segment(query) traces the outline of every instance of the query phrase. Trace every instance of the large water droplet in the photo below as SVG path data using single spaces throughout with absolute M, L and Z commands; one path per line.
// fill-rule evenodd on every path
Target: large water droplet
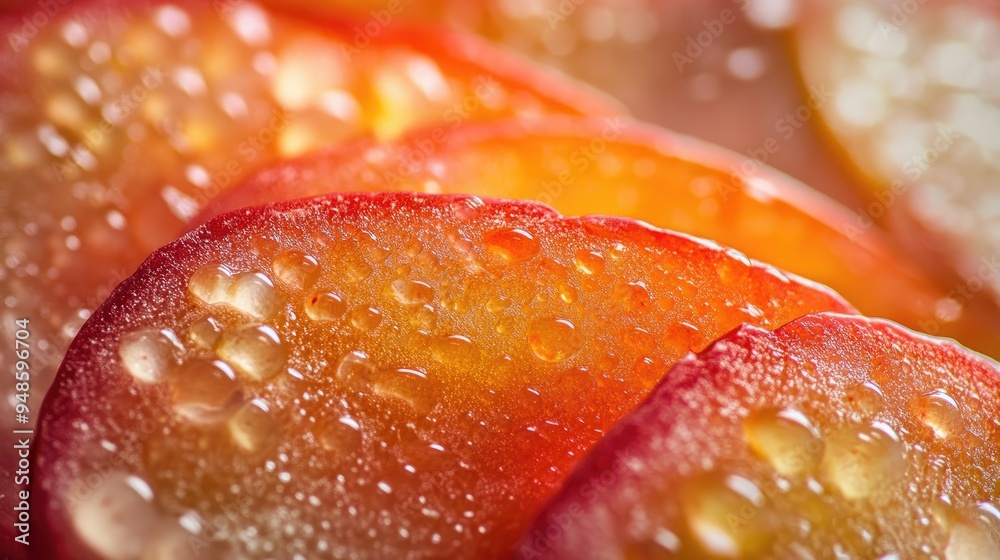
M 787 476 L 796 475 L 812 471 L 818 464 L 822 455 L 823 443 L 810 421 L 800 411 L 785 409 L 764 409 L 753 412 L 743 422 L 744 434 L 752 450 L 764 458 L 781 474 Z
M 527 231 L 517 228 L 507 228 L 490 231 L 482 237 L 486 247 L 494 254 L 502 258 L 505 262 L 512 263 L 524 261 L 533 257 L 540 251 L 540 243 Z
M 947 543 L 944 553 L 946 560 L 1000 560 L 1000 515 L 1000 511 L 992 503 L 980 503 L 976 507 L 967 509 L 956 514 L 950 529 Z
M 536 357 L 547 362 L 558 362 L 566 360 L 580 350 L 583 344 L 583 337 L 572 322 L 566 319 L 554 317 L 546 317 L 533 320 L 529 325 L 527 336 L 529 345 Z
M 361 446 L 362 440 L 362 435 L 359 423 L 349 416 L 344 416 L 335 420 L 329 420 L 323 423 L 319 429 L 317 435 L 318 442 L 326 449 L 344 454 L 353 452 Z
M 620 303 L 629 311 L 640 311 L 651 310 L 653 299 L 644 282 L 631 282 L 626 284 L 621 284 L 615 287 L 612 293 L 612 299 Z
M 315 321 L 334 321 L 340 319 L 346 311 L 346 306 L 339 295 L 332 293 L 317 293 L 307 298 L 304 305 L 306 315 L 311 319 Z
M 576 270 L 582 274 L 589 276 L 601 274 L 605 268 L 605 261 L 603 256 L 598 252 L 594 251 L 580 250 L 575 254 L 574 261 Z
M 391 284 L 391 292 L 394 298 L 400 303 L 406 305 L 417 305 L 429 302 L 433 298 L 434 290 L 431 286 L 424 282 L 414 280 L 398 279 Z
M 352 310 L 349 314 L 348 320 L 353 327 L 363 332 L 370 332 L 376 329 L 382 320 L 382 315 L 380 311 L 373 307 L 361 307 Z
M 281 252 L 274 260 L 272 264 L 272 270 L 277 280 L 289 286 L 300 289 L 305 289 L 311 287 L 317 279 L 319 274 L 319 265 L 315 257 L 296 250 L 287 250 Z
M 110 560 L 131 560 L 139 557 L 156 527 L 160 516 L 152 503 L 153 492 L 142 479 L 115 470 L 106 476 L 98 476 L 96 485 L 91 483 L 92 476 L 80 481 L 74 495 L 78 499 L 69 505 L 72 521 L 79 537 L 97 553 Z
M 222 334 L 216 349 L 218 355 L 233 365 L 237 371 L 259 381 L 270 379 L 282 371 L 287 361 L 287 354 L 285 349 L 281 344 L 277 334 L 273 329 L 267 326 L 256 326 Z
M 356 390 L 366 390 L 372 383 L 376 369 L 375 365 L 367 354 L 359 350 L 355 350 L 348 353 L 342 358 L 337 367 L 336 376 L 339 381 L 346 387 Z
M 220 422 L 232 415 L 242 400 L 242 392 L 236 380 L 235 374 L 229 365 L 219 360 L 209 361 L 201 359 L 195 359 L 185 363 L 173 371 L 167 378 L 174 410 L 181 417 L 192 422 L 204 424 Z
M 467 337 L 462 335 L 454 335 L 446 337 L 434 339 L 431 345 L 431 351 L 432 355 L 435 359 L 443 364 L 448 364 L 463 367 L 468 367 L 476 363 L 479 357 L 479 351 L 475 344 Z
M 884 402 L 884 396 L 881 390 L 877 384 L 873 382 L 865 382 L 854 386 L 847 390 L 844 399 L 846 403 L 853 407 L 864 417 L 869 417 L 880 411 Z
M 961 433 L 964 429 L 964 423 L 962 413 L 955 399 L 943 390 L 938 389 L 927 393 L 913 399 L 910 404 L 911 411 L 918 419 L 930 428 L 938 438 L 945 438 Z
M 849 499 L 864 499 L 882 492 L 891 492 L 894 485 L 902 476 L 905 471 L 904 447 L 897 434 L 888 426 L 882 423 L 875 423 L 868 426 L 854 426 L 843 428 L 828 439 L 821 466 L 825 476 L 843 496 Z
M 242 312 L 252 317 L 263 320 L 270 318 L 280 306 L 280 297 L 271 280 L 263 274 L 258 272 L 246 272 L 234 277 L 229 287 L 227 303 Z
M 235 444 L 243 450 L 250 453 L 265 453 L 275 449 L 280 441 L 281 436 L 280 427 L 272 415 L 266 402 L 260 399 L 254 399 L 241 407 L 227 422 L 230 434 Z
M 188 288 L 191 294 L 204 303 L 211 304 L 225 303 L 228 298 L 228 292 L 232 279 L 232 271 L 224 265 L 206 265 L 197 270 L 189 279 Z
M 764 510 L 766 499 L 755 483 L 741 476 L 709 473 L 685 482 L 680 489 L 680 501 L 685 520 L 691 532 L 705 552 L 722 557 L 735 558 L 755 555 L 766 549 L 773 539 L 773 534 L 768 530 L 767 515 Z
M 436 403 L 436 396 L 424 373 L 414 369 L 400 368 L 401 369 L 379 371 L 373 387 L 375 394 L 385 398 L 389 398 L 407 403 L 412 409 L 418 413 L 424 414 L 430 411 Z
M 222 328 L 218 321 L 211 317 L 205 317 L 196 321 L 189 327 L 188 338 L 190 341 L 201 349 L 210 350 L 215 346 L 221 333 Z
M 120 341 L 118 353 L 126 370 L 136 379 L 144 382 L 153 383 L 161 381 L 165 376 L 176 364 L 177 357 L 182 348 L 174 333 L 168 329 L 161 330 L 147 329 L 124 335 Z

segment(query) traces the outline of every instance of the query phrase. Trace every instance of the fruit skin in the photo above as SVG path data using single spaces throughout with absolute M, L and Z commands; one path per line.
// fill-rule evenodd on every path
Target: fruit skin
M 792 514 L 812 515 L 818 511 L 791 510 L 773 481 L 774 469 L 744 443 L 739 422 L 757 408 L 807 410 L 820 434 L 819 446 L 805 446 L 817 465 L 829 448 L 831 431 L 872 421 L 885 422 L 900 435 L 906 447 L 904 470 L 908 478 L 922 459 L 941 463 L 927 479 L 893 482 L 889 492 L 824 515 L 825 524 L 812 522 L 812 537 L 805 537 L 806 549 L 818 554 L 838 543 L 838 538 L 853 540 L 849 554 L 874 557 L 891 552 L 915 558 L 922 543 L 941 550 L 946 537 L 933 519 L 929 537 L 915 520 L 932 514 L 937 492 L 949 494 L 956 508 L 947 508 L 949 523 L 958 522 L 961 506 L 1000 501 L 1000 493 L 990 480 L 1000 434 L 995 418 L 1000 407 L 1000 364 L 972 353 L 951 341 L 921 335 L 884 320 L 824 313 L 804 316 L 770 333 L 751 326 L 739 327 L 701 352 L 679 361 L 647 399 L 609 433 L 567 479 L 558 494 L 542 508 L 511 558 L 565 559 L 609 557 L 631 549 L 638 558 L 703 558 L 676 504 L 699 472 L 716 469 L 754 480 L 774 506 L 758 506 L 748 515 L 738 510 L 740 524 L 771 515 L 770 507 Z M 914 412 L 914 399 L 944 390 L 957 401 L 966 427 L 945 438 L 934 435 L 923 416 Z M 884 397 L 869 409 L 849 391 L 864 383 L 876 383 Z M 671 552 L 642 541 L 665 525 L 673 535 Z M 868 549 L 857 550 L 861 529 L 877 535 Z M 780 524 L 774 539 L 796 538 L 796 530 Z M 800 492 L 805 474 L 784 477 L 784 482 Z M 784 557 L 793 553 L 786 547 L 752 557 Z M 837 496 L 838 490 L 820 475 L 825 494 Z M 834 427 L 814 420 L 819 417 L 840 423 Z M 993 554 L 1000 553 L 1000 543 L 994 535 Z
M 418 131 L 387 145 L 364 142 L 263 169 L 208 207 L 194 223 L 202 222 L 218 213 L 248 205 L 342 191 L 425 190 L 538 200 L 570 215 L 611 214 L 640 219 L 657 226 L 715 240 L 760 260 L 834 288 L 866 314 L 895 320 L 914 329 L 954 338 L 979 351 L 1000 357 L 1000 311 L 966 305 L 956 321 L 939 320 L 936 309 L 947 293 L 876 228 L 844 233 L 857 219 L 852 212 L 781 173 L 759 167 L 747 176 L 740 167 L 744 159 L 726 150 L 684 136 L 623 119 L 549 118 L 531 122 L 501 122 L 468 126 L 456 131 L 434 128 Z M 631 164 L 656 164 L 649 177 L 631 174 Z M 601 158 L 610 158 L 621 171 L 611 176 L 603 175 Z
M 221 237 L 245 243 L 275 223 L 301 236 L 315 224 L 334 222 L 356 213 L 371 212 L 383 216 L 399 216 L 403 207 L 435 206 L 449 207 L 448 201 L 465 201 L 467 197 L 439 197 L 405 194 L 333 196 L 236 211 L 219 218 L 150 256 L 138 272 L 120 285 L 104 305 L 87 322 L 68 353 L 57 382 L 45 401 L 34 458 L 33 504 L 40 516 L 34 529 L 44 547 L 32 550 L 39 557 L 72 557 L 82 547 L 66 523 L 58 496 L 74 476 L 74 456 L 82 442 L 74 441 L 78 420 L 88 418 L 99 425 L 111 420 L 107 403 L 133 399 L 130 381 L 119 374 L 97 375 L 104 363 L 115 358 L 107 346 L 125 328 L 136 328 L 147 324 L 163 324 L 185 312 L 184 305 L 170 305 L 170 293 L 186 291 L 186 279 L 194 270 L 219 258 Z M 584 224 L 594 234 L 654 248 L 676 244 L 691 250 L 692 259 L 709 258 L 735 266 L 738 261 L 715 244 L 653 229 L 630 220 L 611 218 L 564 219 L 565 224 Z M 752 265 L 754 275 L 764 278 L 775 287 L 797 291 L 805 301 L 813 302 L 804 308 L 826 308 L 850 311 L 850 306 L 825 289 L 797 279 L 782 280 L 780 273 L 759 265 Z M 557 219 L 557 215 L 546 207 L 531 203 L 511 201 L 485 204 L 481 219 L 502 222 L 505 212 L 543 221 Z M 613 391 L 601 391 L 586 395 L 612 401 Z M 239 262 L 249 262 L 251 255 L 238 255 Z M 787 316 L 790 309 L 786 306 L 775 311 Z M 129 432 L 130 427 L 116 426 L 113 430 Z M 545 474 L 555 484 L 555 475 Z M 638 389 L 628 388 L 639 395 Z

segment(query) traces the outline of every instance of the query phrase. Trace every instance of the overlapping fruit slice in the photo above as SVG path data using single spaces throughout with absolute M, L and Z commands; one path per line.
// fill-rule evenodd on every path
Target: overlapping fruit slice
M 821 111 L 831 131 L 875 188 L 864 211 L 868 220 L 884 221 L 915 250 L 926 256 L 929 263 L 948 263 L 956 294 L 964 300 L 981 291 L 1000 299 L 1000 268 L 996 260 L 1000 242 L 1000 192 L 994 187 L 1000 179 L 1000 136 L 996 132 L 1000 126 L 1000 13 L 995 3 L 973 0 L 947 1 L 865 2 L 838 0 L 815 0 L 799 33 L 801 71 L 808 82 L 826 84 L 836 95 Z
M 511 58 L 476 40 L 439 29 L 411 28 L 397 21 L 370 36 L 356 32 L 365 22 L 325 15 L 306 19 L 264 10 L 250 2 L 210 2 L 92 1 L 32 4 L 0 21 L 8 48 L 0 52 L 0 130 L 0 168 L 4 195 L 0 224 L 5 261 L 0 270 L 4 333 L 20 317 L 32 320 L 34 395 L 40 399 L 73 334 L 113 287 L 152 250 L 182 234 L 185 222 L 214 196 L 240 181 L 255 166 L 358 135 L 390 138 L 415 125 L 437 123 L 449 131 L 466 122 L 506 116 L 530 117 L 542 113 L 614 112 L 617 107 L 587 89 L 574 86 Z M 0 367 L 13 368 L 5 352 Z M 14 415 L 2 415 L 5 427 Z
M 75 558 L 83 548 L 108 558 L 131 558 L 200 544 L 219 555 L 224 547 L 241 556 L 497 557 L 508 550 L 536 510 L 588 448 L 645 396 L 675 360 L 744 322 L 771 329 L 812 311 L 851 309 L 835 294 L 705 241 L 617 218 L 563 218 L 543 205 L 524 202 L 483 202 L 479 198 L 405 194 L 363 194 L 325 197 L 232 212 L 154 253 L 82 327 L 47 398 L 34 458 L 35 547 L 48 557 Z
M 979 350 L 1000 356 L 1000 325 L 995 318 L 978 317 L 976 306 L 946 295 L 875 229 L 857 228 L 852 213 L 783 176 L 748 163 L 727 152 L 696 141 L 618 119 L 595 120 L 547 118 L 530 123 L 493 123 L 468 127 L 451 135 L 438 129 L 416 133 L 387 145 L 361 145 L 279 165 L 261 172 L 208 207 L 201 220 L 221 211 L 272 201 L 349 190 L 405 190 L 458 193 L 540 200 L 567 214 L 580 215 L 596 213 L 622 215 L 718 241 L 761 260 L 833 287 L 866 314 L 891 318 L 919 330 L 951 336 Z
M 1000 559 L 1000 493 L 996 460 L 1000 438 L 1000 371 L 996 363 L 977 356 L 952 343 L 928 338 L 887 322 L 828 314 L 801 318 L 772 333 L 746 326 L 713 343 L 706 351 L 678 362 L 652 396 L 603 440 L 526 533 L 517 551 L 520 558 L 899 558 Z

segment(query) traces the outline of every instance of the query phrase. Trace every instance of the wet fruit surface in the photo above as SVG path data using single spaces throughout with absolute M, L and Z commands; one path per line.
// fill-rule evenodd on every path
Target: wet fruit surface
M 613 112 L 617 108 L 592 92 L 569 85 L 472 39 L 439 29 L 411 28 L 399 21 L 371 36 L 356 31 L 365 23 L 330 15 L 307 18 L 264 10 L 251 2 L 93 2 L 59 2 L 51 15 L 32 2 L 20 13 L 7 13 L 0 22 L 7 47 L 0 52 L 0 131 L 0 173 L 3 177 L 0 234 L 5 259 L 0 269 L 0 291 L 4 296 L 3 333 L 12 348 L 14 319 L 30 318 L 33 332 L 33 398 L 41 399 L 69 341 L 100 301 L 152 250 L 180 235 L 186 221 L 210 199 L 234 185 L 255 166 L 357 136 L 392 137 L 413 126 L 439 123 L 443 130 L 453 130 L 467 121 L 545 113 Z M 0 366 L 6 371 L 13 367 L 4 353 Z M 4 459 L 0 469 L 6 472 L 13 463 Z M 7 430 L 14 415 L 3 415 Z
M 977 306 L 962 306 L 970 300 L 951 298 L 876 230 L 857 228 L 854 214 L 785 177 L 756 167 L 746 170 L 735 155 L 699 142 L 620 119 L 597 120 L 548 119 L 530 123 L 497 123 L 470 127 L 436 140 L 432 133 L 418 132 L 391 145 L 361 146 L 277 166 L 252 177 L 247 183 L 207 208 L 202 220 L 220 211 L 272 201 L 346 190 L 406 190 L 471 194 L 538 200 L 571 215 L 601 214 L 629 216 L 659 226 L 712 239 L 769 263 L 833 287 L 866 314 L 893 319 L 918 330 L 953 337 L 978 350 L 1000 356 L 1000 326 L 993 317 L 977 315 Z
M 824 83 L 837 93 L 820 111 L 830 130 L 873 187 L 864 219 L 882 222 L 937 269 L 945 262 L 950 270 L 942 271 L 965 300 L 978 294 L 1000 299 L 1000 281 L 996 259 L 1000 243 L 1000 230 L 997 226 L 1000 195 L 995 187 L 1000 174 L 996 156 L 1000 141 L 996 132 L 1000 125 L 1000 14 L 995 3 L 977 1 L 861 2 L 837 0 L 814 0 L 798 34 L 802 74 L 807 81 Z
M 385 557 L 495 557 L 505 553 L 530 516 L 592 444 L 645 396 L 675 360 L 744 322 L 772 329 L 810 311 L 850 309 L 830 292 L 750 261 L 734 251 L 618 218 L 564 219 L 542 205 L 423 195 L 387 194 L 327 197 L 231 213 L 157 252 L 84 325 L 45 404 L 35 456 L 34 506 L 43 554 L 71 556 L 86 548 L 115 559 L 183 539 L 250 557 L 368 554 Z
M 518 551 L 518 558 L 898 558 L 983 559 L 1000 557 L 1000 497 L 996 467 L 1000 398 L 1000 370 L 996 364 L 949 342 L 923 337 L 889 322 L 829 314 L 801 318 L 772 333 L 746 326 L 720 339 L 703 352 L 680 361 L 648 399 L 602 441 L 525 534 Z

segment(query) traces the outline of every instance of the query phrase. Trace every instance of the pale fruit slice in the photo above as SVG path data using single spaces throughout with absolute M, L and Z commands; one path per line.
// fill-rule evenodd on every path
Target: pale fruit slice
M 46 401 L 33 457 L 35 536 L 50 558 L 72 558 L 86 548 L 113 559 L 158 545 L 152 527 L 181 523 L 190 533 L 171 533 L 253 557 L 501 557 L 584 452 L 647 395 L 673 362 L 744 322 L 772 329 L 809 312 L 851 309 L 835 294 L 705 241 L 617 218 L 563 218 L 545 206 L 524 202 L 485 202 L 473 197 L 385 194 L 324 197 L 229 213 L 153 254 L 88 321 L 73 344 Z
M 518 558 L 613 559 L 722 558 L 888 558 L 1000 559 L 1000 500 L 996 464 L 1000 434 L 1000 370 L 997 365 L 952 343 L 917 334 L 889 322 L 829 314 L 801 318 L 771 333 L 747 325 L 724 337 L 699 354 L 680 361 L 648 399 L 603 440 L 541 513 L 518 546 Z

